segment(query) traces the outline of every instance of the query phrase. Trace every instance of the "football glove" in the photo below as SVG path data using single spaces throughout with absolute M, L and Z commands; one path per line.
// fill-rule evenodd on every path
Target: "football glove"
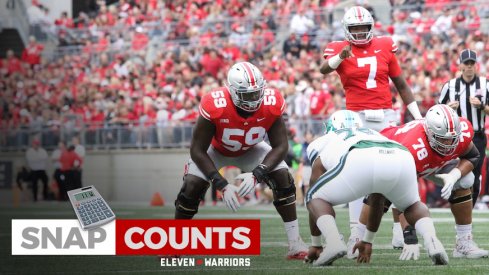
M 449 173 L 445 174 L 439 174 L 435 175 L 435 176 L 443 181 L 444 185 L 441 191 L 441 195 L 444 199 L 448 200 L 452 192 L 454 185 L 461 177 L 461 171 L 457 168 L 453 168 Z
M 251 193 L 254 189 L 257 182 L 255 177 L 254 177 L 252 173 L 243 173 L 239 175 L 234 179 L 239 179 L 243 180 L 240 186 L 238 192 L 239 197 L 243 197 Z
M 411 259 L 416 260 L 420 259 L 419 258 L 420 252 L 420 248 L 418 242 L 416 231 L 411 225 L 409 225 L 404 229 L 403 233 L 404 239 L 404 243 L 403 250 L 398 260 L 407 261 Z
M 223 200 L 228 208 L 234 212 L 236 212 L 240 206 L 239 200 L 238 199 L 236 195 L 237 190 L 238 192 L 238 187 L 235 187 L 237 186 L 231 184 L 227 184 L 222 190 L 223 194 Z

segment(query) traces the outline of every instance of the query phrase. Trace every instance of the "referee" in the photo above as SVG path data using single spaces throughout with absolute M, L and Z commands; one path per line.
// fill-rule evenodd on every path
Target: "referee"
M 473 142 L 479 151 L 480 157 L 478 165 L 474 168 L 473 172 L 475 177 L 472 194 L 473 206 L 476 202 L 480 191 L 480 183 L 481 169 L 486 155 L 485 150 L 487 142 L 486 136 L 484 131 L 485 121 L 485 115 L 489 113 L 488 101 L 489 93 L 489 86 L 485 77 L 476 75 L 476 61 L 477 57 L 475 52 L 469 49 L 464 49 L 460 55 L 460 66 L 462 74 L 460 77 L 452 79 L 445 83 L 441 90 L 439 103 L 446 104 L 458 112 L 459 116 L 467 118 L 472 124 L 475 132 Z

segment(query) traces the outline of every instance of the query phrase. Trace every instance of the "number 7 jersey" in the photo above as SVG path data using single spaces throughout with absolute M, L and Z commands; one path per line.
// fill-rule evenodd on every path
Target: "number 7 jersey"
M 397 46 L 390 37 L 375 37 L 369 44 L 363 47 L 358 47 L 352 44 L 352 56 L 344 60 L 336 70 L 340 77 L 345 92 L 347 109 L 355 111 L 370 109 L 392 109 L 392 97 L 389 85 L 389 77 L 398 77 L 402 72 L 395 55 L 397 50 Z M 350 43 L 347 41 L 335 41 L 328 44 L 323 55 L 326 60 L 333 56 L 340 53 L 345 46 Z
M 405 146 L 411 153 L 415 161 L 417 174 L 421 177 L 435 173 L 449 161 L 457 158 L 464 154 L 470 146 L 474 133 L 472 125 L 466 118 L 460 117 L 461 134 L 459 143 L 453 154 L 446 156 L 442 156 L 432 149 L 429 143 L 423 124 L 424 120 L 415 120 L 401 126 L 389 127 L 380 132 L 388 138 L 398 142 Z
M 214 124 L 216 128 L 214 136 L 212 140 L 212 146 L 224 156 L 235 157 L 242 155 L 255 145 L 264 140 L 267 132 L 276 120 L 281 117 L 286 107 L 285 101 L 281 94 L 273 89 L 265 89 L 263 101 L 259 109 L 246 118 L 239 115 L 237 109 L 232 100 L 229 92 L 226 87 L 222 87 L 203 96 L 199 108 L 200 115 Z

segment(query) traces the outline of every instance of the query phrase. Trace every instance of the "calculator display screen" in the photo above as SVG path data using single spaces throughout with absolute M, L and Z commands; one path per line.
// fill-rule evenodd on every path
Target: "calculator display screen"
M 92 191 L 85 191 L 87 192 L 78 193 L 74 195 L 75 199 L 78 201 L 93 197 L 95 196 L 94 192 Z

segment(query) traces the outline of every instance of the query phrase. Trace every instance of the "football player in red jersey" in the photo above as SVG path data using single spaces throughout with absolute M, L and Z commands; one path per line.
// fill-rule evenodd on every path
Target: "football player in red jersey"
M 391 79 L 408 109 L 415 119 L 422 119 L 421 115 L 412 93 L 404 78 L 396 56 L 397 46 L 390 37 L 374 37 L 373 33 L 374 23 L 373 17 L 364 7 L 354 6 L 345 13 L 342 21 L 346 40 L 332 42 L 327 45 L 323 55 L 325 59 L 319 71 L 323 74 L 328 74 L 334 71 L 338 73 L 345 91 L 346 103 L 346 109 L 358 112 L 363 123 L 364 127 L 379 131 L 386 127 L 396 125 L 398 121 L 396 113 L 392 108 L 392 97 L 389 85 L 389 78 Z M 349 204 L 351 234 L 348 243 L 348 258 L 355 258 L 357 254 L 352 252 L 353 245 L 360 239 L 357 233 L 357 224 L 362 206 L 362 198 Z M 402 248 L 403 244 L 401 226 L 397 221 L 395 216 L 393 243 L 398 243 Z
M 454 216 L 456 225 L 456 245 L 452 255 L 456 258 L 480 258 L 488 256 L 488 251 L 479 248 L 473 240 L 472 233 L 472 205 L 471 188 L 474 177 L 472 171 L 477 164 L 479 157 L 479 153 L 472 141 L 474 133 L 471 123 L 465 118 L 459 117 L 453 109 L 446 105 L 441 104 L 430 107 L 424 120 L 416 120 L 401 126 L 386 128 L 381 133 L 385 136 L 404 145 L 411 153 L 414 159 L 418 176 L 430 180 L 443 187 L 442 196 L 450 202 L 451 210 Z M 419 249 L 417 242 L 409 243 L 409 237 L 405 236 L 406 244 L 401 255 L 400 260 L 418 259 Z M 360 223 L 365 224 L 368 210 L 362 212 Z
M 288 143 L 285 124 L 282 115 L 286 107 L 284 99 L 278 91 L 266 88 L 266 82 L 260 70 L 249 62 L 238 62 L 231 67 L 227 75 L 227 86 L 219 88 L 203 96 L 199 107 L 200 115 L 194 128 L 190 151 L 191 158 L 188 163 L 182 187 L 175 202 L 175 219 L 191 219 L 198 211 L 198 206 L 211 183 L 223 193 L 223 202 L 232 210 L 236 212 L 240 205 L 236 193 L 240 196 L 244 196 L 252 192 L 257 182 L 265 183 L 272 189 L 274 197 L 274 205 L 283 220 L 289 243 L 288 259 L 303 259 L 307 254 L 308 248 L 301 239 L 296 212 L 296 191 L 293 179 L 284 160 L 288 150 Z M 217 172 L 222 166 L 234 165 L 246 173 L 239 175 L 243 180 L 239 188 L 229 183 Z M 270 145 L 263 140 L 268 136 Z

